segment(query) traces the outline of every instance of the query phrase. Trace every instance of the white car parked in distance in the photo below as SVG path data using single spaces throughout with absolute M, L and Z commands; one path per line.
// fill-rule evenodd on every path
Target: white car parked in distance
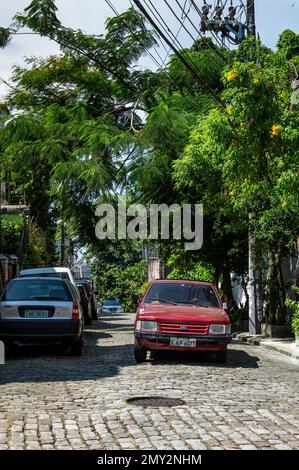
M 34 268 L 24 269 L 19 272 L 19 277 L 23 278 L 26 277 L 51 277 L 51 278 L 55 277 L 65 279 L 71 282 L 75 287 L 78 292 L 78 288 L 72 273 L 70 269 L 66 267 L 41 267 L 39 268 Z

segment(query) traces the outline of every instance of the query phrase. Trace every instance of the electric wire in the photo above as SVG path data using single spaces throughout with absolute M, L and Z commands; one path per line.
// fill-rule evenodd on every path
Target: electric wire
M 188 0 L 185 0 L 185 5 L 184 3 L 183 11 L 181 16 L 181 20 L 179 28 L 175 36 L 176 40 L 177 39 L 183 27 L 189 12 L 190 12 L 191 6 L 190 6 L 188 11 L 186 14 L 185 10 L 187 3 Z M 166 56 L 164 60 L 164 65 L 169 55 L 172 49 L 169 49 Z
M 223 49 L 223 47 L 229 51 L 231 50 L 224 44 L 221 41 L 218 37 L 216 33 L 213 33 L 215 32 L 211 30 L 209 31 L 214 38 L 217 43 L 218 43 L 219 47 Z M 196 4 L 194 0 L 190 0 L 195 10 L 196 10 L 200 17 L 203 22 L 206 23 L 206 21 L 201 11 L 197 5 Z M 215 2 L 215 6 L 216 8 L 216 4 Z M 218 6 L 218 3 L 217 4 Z M 214 11 L 215 13 L 215 10 Z
M 204 36 L 201 32 L 195 25 L 193 21 L 189 18 L 188 14 L 187 13 L 187 17 L 190 23 L 191 24 L 202 39 L 204 38 Z M 217 48 L 217 45 L 215 49 L 211 48 L 211 50 L 212 50 L 220 57 L 223 62 L 223 63 L 227 63 L 226 62 L 224 57 Z M 181 10 L 182 8 L 178 0 L 175 0 Z M 191 1 L 190 3 L 190 8 L 191 10 Z M 188 11 L 190 12 L 190 10 Z
M 166 53 L 168 52 L 168 49 L 167 48 L 161 39 L 160 36 L 157 36 L 157 39 L 160 44 Z M 132 0 L 129 0 L 130 4 L 133 9 L 135 9 L 135 6 Z
M 106 4 L 110 7 L 116 16 L 119 16 L 119 13 L 113 4 L 111 0 L 105 0 Z M 158 67 L 159 69 L 163 67 L 161 65 L 158 61 L 154 55 L 148 50 L 146 52 Z M 128 30 L 132 35 L 132 36 L 136 38 L 136 39 L 142 47 L 145 47 L 144 43 L 140 40 L 134 32 L 134 31 L 131 30 L 128 25 L 126 25 Z M 156 48 L 153 46 L 156 52 L 163 64 L 163 59 L 160 55 Z
M 197 66 L 193 61 L 193 60 L 188 51 L 184 49 L 184 48 L 163 18 L 151 0 L 143 0 L 143 1 L 160 25 L 162 29 L 170 39 L 170 43 L 172 46 L 172 41 L 174 40 L 177 44 L 178 48 L 181 49 L 180 54 L 185 57 L 185 58 L 194 69 L 197 70 Z M 142 6 L 143 10 L 147 11 L 144 6 L 143 8 Z M 140 4 L 140 1 L 137 2 Z M 171 39 L 171 35 L 172 37 L 173 39 Z M 135 0 L 134 3 L 136 3 Z M 150 6 L 148 4 L 149 2 Z
M 149 2 L 153 8 L 152 9 L 149 7 L 151 11 L 154 15 L 157 20 L 166 33 L 167 33 L 168 37 L 171 37 L 170 34 L 173 36 L 181 50 L 180 52 L 182 56 L 183 54 L 187 60 L 194 69 L 196 74 L 200 74 L 200 73 L 197 68 L 197 64 L 193 62 L 193 60 L 187 52 L 186 50 L 182 51 L 183 47 L 179 41 L 175 37 L 173 33 L 165 21 L 161 16 L 159 12 L 153 4 L 151 0 L 144 0 L 145 3 Z M 221 70 L 219 67 L 219 71 Z M 201 78 L 203 81 L 202 77 Z

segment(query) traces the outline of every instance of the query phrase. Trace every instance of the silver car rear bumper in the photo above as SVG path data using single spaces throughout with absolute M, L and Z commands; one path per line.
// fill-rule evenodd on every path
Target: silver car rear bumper
M 11 320 L 3 319 L 0 320 L 0 339 L 4 340 L 29 342 L 33 341 L 58 342 L 71 341 L 79 337 L 82 331 L 82 322 L 78 319 L 74 320 L 70 319 L 61 319 L 57 320 L 53 319 L 38 319 L 40 320 L 32 319 L 15 319 Z

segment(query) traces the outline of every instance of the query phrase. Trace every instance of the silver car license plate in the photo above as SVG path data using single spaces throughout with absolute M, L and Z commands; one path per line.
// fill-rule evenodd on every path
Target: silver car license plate
M 46 310 L 25 310 L 24 315 L 25 318 L 37 319 L 44 318 L 48 318 L 49 316 L 49 312 Z
M 171 337 L 170 340 L 170 344 L 171 346 L 184 347 L 196 347 L 196 339 L 194 338 L 185 338 Z

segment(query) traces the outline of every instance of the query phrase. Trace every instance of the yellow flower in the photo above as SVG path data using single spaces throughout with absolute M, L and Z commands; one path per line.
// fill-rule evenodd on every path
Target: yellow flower
M 270 132 L 270 138 L 280 137 L 278 136 L 281 134 L 282 126 L 280 125 L 273 125 Z
M 235 69 L 233 69 L 227 74 L 226 79 L 227 77 L 227 81 L 231 81 L 235 79 L 238 75 L 238 71 Z
M 227 112 L 230 116 L 234 114 L 234 110 L 232 106 L 228 106 L 226 109 Z
M 259 85 L 260 84 L 260 80 L 256 79 L 254 79 L 253 82 L 254 85 Z
M 240 125 L 240 129 L 244 129 L 245 127 L 245 123 L 241 122 Z

